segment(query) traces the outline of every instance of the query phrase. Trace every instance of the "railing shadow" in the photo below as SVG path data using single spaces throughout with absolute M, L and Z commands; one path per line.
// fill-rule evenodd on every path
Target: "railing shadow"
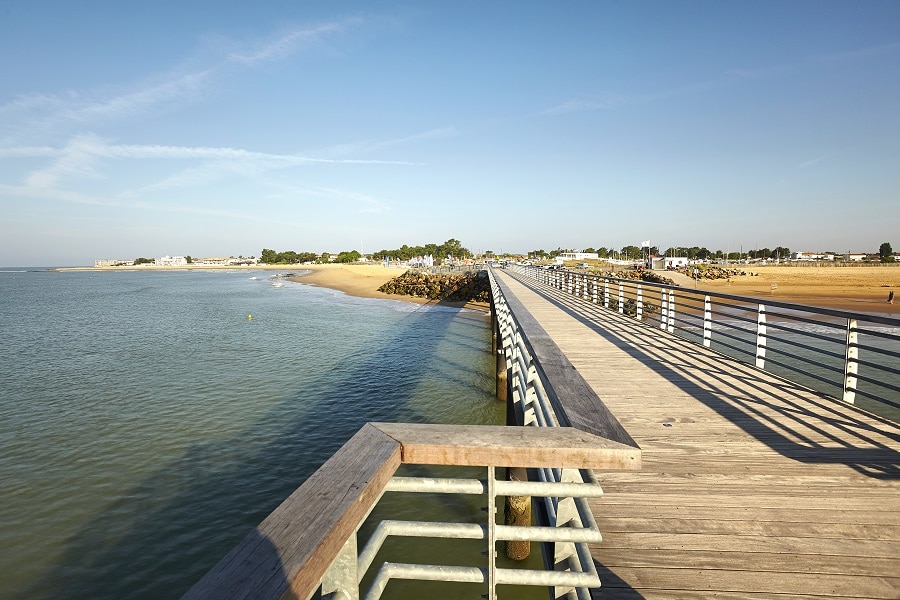
M 289 398 L 233 437 L 213 442 L 196 443 L 180 457 L 159 466 L 157 473 L 136 485 L 61 543 L 61 557 L 36 581 L 16 595 L 22 598 L 178 598 L 219 560 L 367 421 L 425 423 L 430 419 L 409 402 L 411 391 L 431 370 L 425 358 L 441 344 L 458 312 L 423 309 L 409 313 L 402 326 L 375 340 L 335 380 L 334 374 L 323 374 L 313 387 L 332 390 L 320 398 L 310 399 L 306 388 L 294 390 Z M 332 419 L 328 435 L 316 431 L 317 420 Z M 374 399 L 369 405 L 348 405 L 348 397 Z M 300 402 L 310 405 L 304 414 L 289 409 Z M 484 326 L 485 353 L 490 353 L 489 330 Z M 415 338 L 416 353 L 405 350 L 410 338 Z M 202 526 L 196 526 L 198 513 L 207 515 Z M 284 414 L 294 415 L 294 421 L 282 422 Z M 268 540 L 259 540 L 264 549 Z
M 507 271 L 509 275 L 628 355 L 634 358 L 685 393 L 706 405 L 779 454 L 797 461 L 810 464 L 832 463 L 845 465 L 868 477 L 883 479 L 900 478 L 900 462 L 897 451 L 882 440 L 900 441 L 900 428 L 890 421 L 805 388 L 770 373 L 752 368 L 674 336 L 663 334 L 652 326 L 614 312 L 518 274 Z M 813 438 L 825 436 L 835 447 L 822 445 Z M 690 358 L 690 363 L 679 363 L 678 357 Z

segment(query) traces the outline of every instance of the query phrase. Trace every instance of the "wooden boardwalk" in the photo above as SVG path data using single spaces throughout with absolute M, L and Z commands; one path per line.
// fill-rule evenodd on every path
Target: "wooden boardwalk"
M 679 598 L 900 598 L 900 429 L 897 425 L 661 332 L 653 327 L 500 270 L 495 275 L 534 317 L 642 448 L 642 470 L 598 473 L 606 496 L 591 503 L 605 541 L 591 550 L 604 584 L 596 599 Z

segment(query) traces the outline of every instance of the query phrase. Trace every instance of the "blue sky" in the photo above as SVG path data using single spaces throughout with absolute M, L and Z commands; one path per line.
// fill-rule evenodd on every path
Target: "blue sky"
M 648 238 L 661 247 L 691 244 L 732 251 L 783 245 L 796 250 L 877 251 L 881 241 L 900 246 L 900 2 L 759 1 L 659 2 L 318 2 L 205 3 L 189 2 L 57 2 L 5 0 L 0 12 L 0 265 L 81 265 L 99 258 L 258 255 L 262 248 L 303 251 L 375 250 L 458 239 L 474 252 L 636 245 Z

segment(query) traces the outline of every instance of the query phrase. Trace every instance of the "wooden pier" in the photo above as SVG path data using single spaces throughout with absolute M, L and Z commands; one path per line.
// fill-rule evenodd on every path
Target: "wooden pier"
M 559 348 L 642 449 L 642 470 L 597 473 L 606 495 L 590 503 L 605 540 L 590 548 L 603 584 L 593 597 L 605 599 L 672 598 L 900 598 L 900 428 L 894 423 L 680 339 L 630 318 L 500 269 L 493 274 Z

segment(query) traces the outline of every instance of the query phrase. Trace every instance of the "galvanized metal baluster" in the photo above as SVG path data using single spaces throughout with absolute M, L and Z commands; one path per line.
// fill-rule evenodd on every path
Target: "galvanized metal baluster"
M 609 308 L 609 281 L 608 279 L 604 279 L 604 308 Z
M 857 320 L 852 318 L 848 318 L 845 355 L 843 400 L 851 404 L 855 403 L 855 394 L 857 385 L 858 363 L 858 335 Z
M 642 288 L 641 284 L 637 284 L 636 301 L 636 318 L 638 321 L 642 321 L 643 307 L 642 292 Z
M 675 298 L 674 291 L 670 289 L 669 294 L 668 310 L 667 319 L 668 325 L 667 330 L 670 334 L 674 332 L 675 308 Z
M 623 284 L 620 280 L 619 284 L 618 297 L 618 311 L 620 314 L 624 314 L 624 293 Z
M 758 309 L 756 344 L 756 352 L 755 363 L 758 368 L 764 369 L 765 365 L 767 334 L 765 305 L 759 303 Z
M 580 519 L 574 497 L 557 498 L 555 527 L 559 528 L 564 527 L 573 520 L 580 527 Z M 574 542 L 555 542 L 554 547 L 554 569 L 558 571 L 571 571 L 570 562 L 577 559 L 577 552 Z M 566 482 L 584 483 L 578 469 L 563 469 L 559 481 Z M 554 588 L 553 597 L 557 599 L 566 597 L 574 591 L 574 587 L 562 587 L 558 586 Z
M 710 296 L 706 295 L 704 300 L 703 343 L 705 347 L 709 348 L 711 343 L 711 330 L 712 322 L 711 303 Z
M 357 541 L 355 532 L 347 540 L 339 553 L 323 576 L 321 583 L 321 592 L 323 598 L 347 600 L 359 600 L 357 549 Z
M 535 413 L 537 409 L 537 395 L 535 389 L 535 382 L 539 379 L 531 357 L 529 357 L 525 392 L 525 402 L 523 405 L 523 422 L 525 426 L 534 425 L 538 425 L 537 418 Z
M 487 550 L 488 566 L 488 600 L 496 600 L 496 513 L 495 480 L 495 466 L 488 466 L 487 483 L 487 512 L 488 546 Z
M 668 310 L 667 291 L 663 288 L 661 291 L 661 300 L 660 323 L 660 329 L 665 330 L 667 326 Z
M 599 284 L 597 278 L 592 278 L 592 285 L 593 289 L 592 296 L 592 302 L 596 305 L 598 302 L 598 297 L 599 289 L 598 291 Z

